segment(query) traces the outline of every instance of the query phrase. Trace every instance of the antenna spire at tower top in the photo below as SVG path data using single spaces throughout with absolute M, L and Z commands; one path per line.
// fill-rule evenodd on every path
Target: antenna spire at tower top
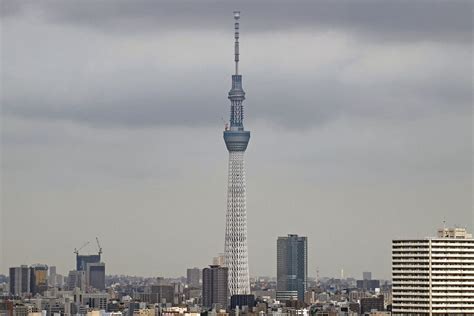
M 234 11 L 234 15 L 235 23 L 234 27 L 235 31 L 235 42 L 234 46 L 235 64 L 235 75 L 238 75 L 238 71 L 239 53 L 239 22 L 238 22 L 240 18 L 240 11 Z

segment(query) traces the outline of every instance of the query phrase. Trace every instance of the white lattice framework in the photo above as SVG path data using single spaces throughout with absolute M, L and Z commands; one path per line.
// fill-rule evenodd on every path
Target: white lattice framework
M 229 278 L 229 290 L 231 295 L 238 294 L 250 294 L 249 277 L 248 255 L 247 242 L 247 226 L 246 203 L 246 190 L 244 160 L 244 151 L 229 151 L 228 181 L 228 194 L 226 220 L 225 245 L 225 263 L 228 268 Z

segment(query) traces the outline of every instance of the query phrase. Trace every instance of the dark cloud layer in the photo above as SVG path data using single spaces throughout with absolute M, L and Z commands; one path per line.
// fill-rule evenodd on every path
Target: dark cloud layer
M 2 2 L 5 15 L 15 15 L 28 10 L 37 10 L 45 18 L 56 23 L 79 25 L 89 28 L 96 28 L 113 33 L 186 29 L 218 29 L 225 31 L 228 24 L 228 15 L 232 10 L 239 9 L 245 12 L 246 30 L 253 32 L 262 32 L 306 28 L 319 30 L 332 29 L 342 29 L 370 37 L 374 36 L 379 40 L 444 40 L 469 42 L 471 38 L 472 20 L 472 2 L 459 0 L 451 1 L 429 1 L 425 0 L 409 1 L 295 1 L 240 1 L 236 3 L 229 1 L 153 1 L 149 0 L 127 1 L 96 1 L 92 0 L 80 1 L 14 1 L 8 0 Z
M 229 56 L 221 54 L 223 47 L 231 48 L 231 12 L 236 4 L 213 2 L 198 5 L 192 2 L 144 1 L 91 1 L 69 2 L 4 1 L 4 33 L 2 82 L 5 93 L 1 96 L 5 115 L 71 120 L 98 127 L 114 126 L 201 125 L 214 124 L 227 115 L 225 94 L 230 80 L 223 63 L 231 65 Z M 263 119 L 288 127 L 304 127 L 322 124 L 342 116 L 353 115 L 394 119 L 404 119 L 419 116 L 433 108 L 443 111 L 470 112 L 472 63 L 470 1 L 418 1 L 366 2 L 302 1 L 297 5 L 287 2 L 246 2 L 238 3 L 243 12 L 242 59 L 249 98 L 248 109 L 251 119 Z M 125 58 L 117 52 L 148 43 L 157 43 L 145 56 Z M 180 42 L 181 51 L 171 51 L 172 58 L 164 59 L 162 51 L 173 45 L 173 41 L 162 42 L 162 36 L 186 31 L 187 38 L 176 36 L 175 42 Z M 198 46 L 199 36 L 217 35 L 219 42 L 203 38 L 218 49 Z M 16 23 L 22 17 L 28 17 L 45 29 L 41 34 L 29 24 Z M 327 33 L 344 44 L 333 47 L 326 46 L 330 40 L 313 38 Z M 342 56 L 319 66 L 320 53 Z M 296 31 L 308 35 L 306 41 L 295 41 L 292 37 Z M 202 67 L 196 69 L 188 59 L 190 52 Z M 107 54 L 96 54 L 113 45 L 117 48 Z M 189 65 L 190 69 L 177 75 L 180 65 Z M 365 46 L 377 49 L 385 46 L 380 53 L 372 53 Z M 102 71 L 102 64 L 116 65 Z M 90 41 L 88 36 L 99 36 L 100 40 Z M 228 43 L 220 39 L 229 35 Z M 305 49 L 307 55 L 298 56 Z M 271 36 L 263 32 L 274 31 Z M 198 39 L 190 42 L 190 36 Z

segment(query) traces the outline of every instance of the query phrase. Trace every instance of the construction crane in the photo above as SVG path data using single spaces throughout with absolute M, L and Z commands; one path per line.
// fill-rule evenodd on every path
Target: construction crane
M 88 241 L 82 245 L 79 249 L 74 248 L 74 253 L 77 255 L 79 255 L 79 251 L 83 249 L 85 247 L 91 242 Z
M 98 255 L 100 256 L 102 253 L 102 248 L 99 241 L 98 237 L 96 237 L 96 240 L 98 248 Z

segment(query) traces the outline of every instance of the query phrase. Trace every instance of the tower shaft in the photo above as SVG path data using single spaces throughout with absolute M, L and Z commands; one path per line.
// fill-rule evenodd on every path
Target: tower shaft
M 225 262 L 229 272 L 229 278 L 228 278 L 230 294 L 250 294 L 247 242 L 247 227 L 246 204 L 246 189 L 244 159 L 244 151 L 231 151 L 229 153 L 227 207 L 225 245 Z

